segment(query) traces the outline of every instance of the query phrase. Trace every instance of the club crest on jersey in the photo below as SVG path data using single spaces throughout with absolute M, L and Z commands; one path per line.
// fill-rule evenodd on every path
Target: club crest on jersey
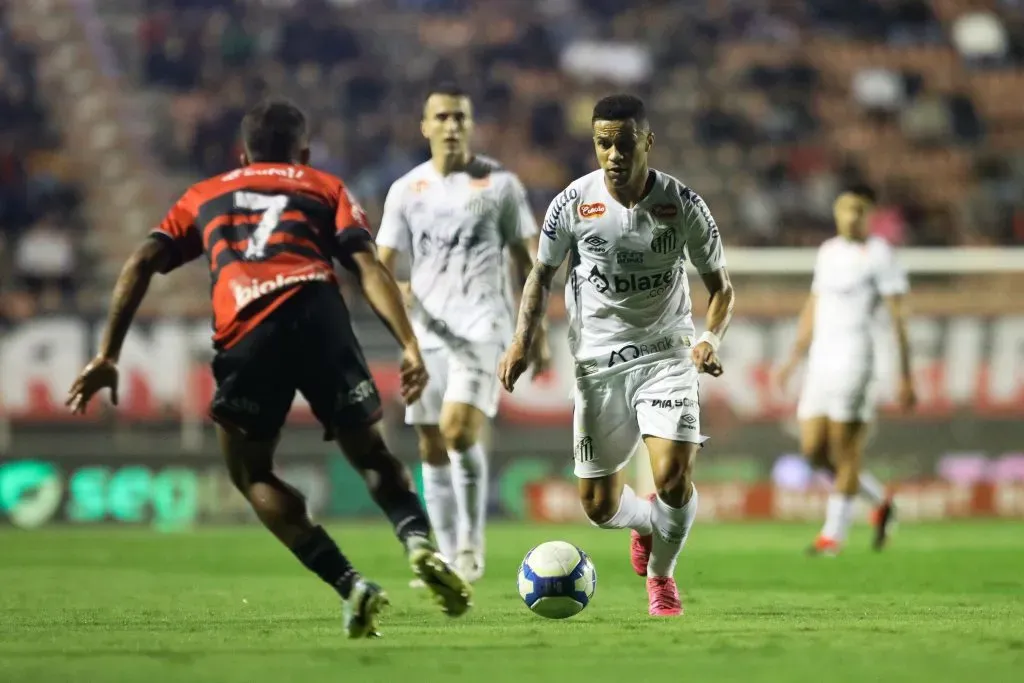
M 673 227 L 669 226 L 656 226 L 652 232 L 651 250 L 655 253 L 660 254 L 668 254 L 677 251 L 678 247 L 678 241 L 676 233 Z
M 581 204 L 578 209 L 579 216 L 584 219 L 595 219 L 600 217 L 606 213 L 606 204 L 599 202 L 595 202 L 593 203 Z
M 420 194 L 426 191 L 430 185 L 429 181 L 420 179 L 414 182 L 410 187 L 411 191 L 415 194 Z
M 678 215 L 678 208 L 673 204 L 659 204 L 654 206 L 653 206 L 650 212 L 655 218 L 663 220 L 674 218 Z

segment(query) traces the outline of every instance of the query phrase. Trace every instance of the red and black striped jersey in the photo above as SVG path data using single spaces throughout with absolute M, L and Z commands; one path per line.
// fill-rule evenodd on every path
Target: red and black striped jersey
M 169 272 L 205 254 L 209 266 L 214 324 L 214 343 L 221 348 L 229 348 L 308 282 L 336 282 L 333 259 L 345 263 L 352 251 L 371 240 L 365 214 L 339 178 L 303 165 L 257 163 L 197 183 L 186 191 L 151 235 L 171 240 L 176 248 L 176 256 L 164 272 Z

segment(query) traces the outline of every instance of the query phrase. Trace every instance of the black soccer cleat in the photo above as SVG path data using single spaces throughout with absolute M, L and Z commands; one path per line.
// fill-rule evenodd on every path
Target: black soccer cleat
M 876 551 L 881 551 L 884 547 L 893 530 L 896 521 L 895 506 L 892 500 L 888 499 L 876 509 L 874 523 L 874 535 L 872 543 L 872 548 Z

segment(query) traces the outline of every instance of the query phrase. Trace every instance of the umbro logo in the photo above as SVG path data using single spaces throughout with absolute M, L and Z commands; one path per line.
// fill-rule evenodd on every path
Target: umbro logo
M 591 235 L 584 239 L 583 242 L 590 252 L 601 254 L 607 252 L 608 241 L 596 235 Z

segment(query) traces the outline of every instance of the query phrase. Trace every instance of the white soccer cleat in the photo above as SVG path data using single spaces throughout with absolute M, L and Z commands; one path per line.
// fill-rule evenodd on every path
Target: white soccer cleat
M 455 567 L 462 576 L 470 583 L 475 583 L 483 577 L 484 571 L 484 564 L 482 556 L 474 550 L 463 550 L 458 555 L 455 561 Z
M 424 547 L 411 552 L 409 556 L 411 567 L 418 578 L 431 593 L 446 615 L 454 617 L 460 616 L 468 611 L 472 605 L 472 588 L 463 576 L 445 561 L 437 551 L 429 547 Z
M 379 618 L 382 611 L 389 603 L 388 597 L 379 585 L 360 578 L 353 587 L 348 599 L 343 601 L 343 623 L 347 636 L 352 639 L 379 637 Z

